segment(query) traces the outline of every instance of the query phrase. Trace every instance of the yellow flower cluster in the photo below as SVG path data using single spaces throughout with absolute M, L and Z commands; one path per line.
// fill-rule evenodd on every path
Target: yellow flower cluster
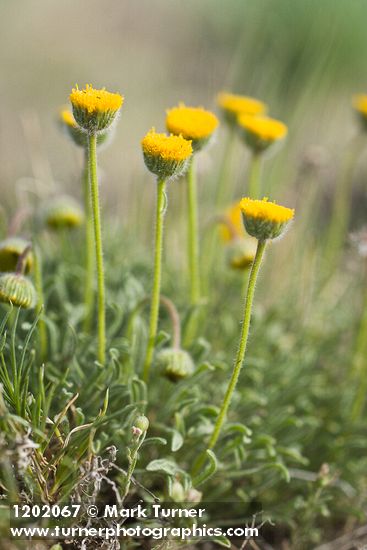
M 181 136 L 167 135 L 163 133 L 157 133 L 153 127 L 141 141 L 141 143 L 144 154 L 155 157 L 159 157 L 168 161 L 183 161 L 189 158 L 192 153 L 192 146 L 191 141 L 186 140 Z
M 249 218 L 276 223 L 285 223 L 291 221 L 294 216 L 294 210 L 271 202 L 270 203 L 266 197 L 261 200 L 255 200 L 248 198 L 243 198 L 240 203 L 241 211 Z
M 216 116 L 211 112 L 199 107 L 187 107 L 182 103 L 178 106 L 167 111 L 166 126 L 169 132 L 176 135 L 182 135 L 185 139 L 192 140 L 202 140 L 210 137 L 217 127 L 219 122 Z
M 257 99 L 245 96 L 223 92 L 218 95 L 218 104 L 224 111 L 233 115 L 236 117 L 240 114 L 257 115 L 265 113 L 267 110 L 267 105 L 261 101 L 257 100 Z
M 89 113 L 104 112 L 108 112 L 110 111 L 115 112 L 119 110 L 123 103 L 124 99 L 120 94 L 108 92 L 105 88 L 99 89 L 95 89 L 90 85 L 86 85 L 85 89 L 80 90 L 78 87 L 72 89 L 72 93 L 70 95 L 70 100 L 74 108 L 83 109 Z
M 266 116 L 250 116 L 242 113 L 238 118 L 238 125 L 263 141 L 268 142 L 272 142 L 284 138 L 287 134 L 288 130 L 286 125 L 280 121 Z

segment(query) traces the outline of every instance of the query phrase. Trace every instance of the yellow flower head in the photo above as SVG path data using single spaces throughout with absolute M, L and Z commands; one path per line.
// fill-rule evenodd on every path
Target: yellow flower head
M 219 124 L 217 117 L 211 112 L 199 107 L 187 107 L 181 102 L 178 107 L 173 108 L 167 111 L 166 124 L 167 130 L 173 134 L 178 135 L 182 135 L 184 138 L 192 141 L 193 150 L 199 150 L 206 144 Z
M 353 99 L 353 106 L 359 115 L 364 127 L 366 128 L 367 122 L 367 94 L 359 94 L 361 95 L 354 96 Z
M 245 236 L 245 232 L 242 219 L 242 213 L 239 201 L 228 208 L 225 213 L 223 217 L 223 223 L 220 224 L 220 237 L 223 242 L 230 242 L 237 239 Z
M 243 133 L 245 139 L 248 145 L 257 152 L 261 152 L 269 147 L 273 143 L 286 137 L 288 130 L 286 125 L 282 122 L 266 116 L 257 116 L 239 115 L 238 120 L 238 124 Z
M 182 174 L 188 166 L 188 162 L 193 152 L 191 141 L 185 139 L 181 136 L 169 135 L 162 133 L 157 133 L 153 127 L 146 135 L 141 142 L 145 163 L 148 169 L 160 178 L 168 178 Z
M 21 274 L 15 273 L 4 273 L 0 275 L 0 302 L 11 304 L 16 307 L 29 308 L 34 308 L 37 302 L 37 297 L 35 289 L 32 283 L 28 278 Z
M 217 101 L 219 106 L 223 112 L 228 122 L 232 124 L 236 123 L 238 115 L 245 114 L 253 116 L 255 115 L 264 114 L 267 110 L 267 105 L 261 101 L 254 98 L 225 92 L 221 92 L 218 96 Z
M 259 240 L 273 239 L 279 236 L 283 233 L 287 226 L 294 216 L 294 210 L 268 201 L 267 197 L 261 200 L 255 200 L 248 198 L 243 198 L 240 203 L 245 228 L 248 233 Z
M 85 89 L 80 90 L 78 87 L 72 89 L 72 92 L 69 97 L 73 108 L 73 113 L 76 121 L 79 126 L 86 131 L 94 133 L 106 129 L 111 125 L 123 103 L 124 99 L 120 94 L 108 92 L 105 88 L 99 89 L 95 89 L 90 85 L 86 85 Z

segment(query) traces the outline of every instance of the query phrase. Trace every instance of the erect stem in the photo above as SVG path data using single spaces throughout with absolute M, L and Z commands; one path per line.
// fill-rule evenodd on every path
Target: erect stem
M 328 273 L 332 273 L 339 259 L 341 249 L 347 232 L 350 214 L 351 192 L 353 181 L 353 175 L 361 150 L 365 143 L 363 139 L 358 135 L 352 141 L 346 153 L 336 186 L 334 199 L 332 207 L 332 212 L 325 243 L 324 268 Z
M 132 478 L 138 459 L 138 452 L 140 448 L 143 443 L 146 436 L 146 432 L 144 432 L 140 435 L 135 435 L 131 446 L 127 448 L 128 457 L 128 461 L 129 465 L 126 473 L 126 477 L 124 481 L 123 492 L 122 499 L 124 500 L 128 494 L 130 487 Z
M 42 262 L 40 248 L 36 242 L 33 247 L 34 249 L 34 276 L 35 286 L 37 294 L 37 313 L 39 314 L 43 308 L 43 315 L 44 313 L 44 298 L 43 285 L 42 266 Z M 44 320 L 41 315 L 38 322 L 38 334 L 40 349 L 40 353 L 41 361 L 44 361 L 46 359 L 48 346 L 48 341 L 46 325 Z
M 253 152 L 252 155 L 250 165 L 248 181 L 248 194 L 249 198 L 254 199 L 259 199 L 261 190 L 260 180 L 261 162 L 261 153 Z
M 356 421 L 360 419 L 366 401 L 367 383 L 367 312 L 367 288 L 366 286 L 362 309 L 362 313 L 357 334 L 354 353 L 352 357 L 352 375 L 353 381 L 356 386 L 356 393 L 354 397 L 353 404 L 350 417 L 352 421 Z
M 236 136 L 235 130 L 231 127 L 228 131 L 227 141 L 226 142 L 218 180 L 216 198 L 216 206 L 221 207 L 225 204 L 232 202 L 232 187 L 230 194 L 228 191 L 229 186 L 231 183 L 230 179 L 229 174 L 231 166 L 233 148 Z
M 200 302 L 200 286 L 199 263 L 199 243 L 198 220 L 197 191 L 195 164 L 195 156 L 193 156 L 191 160 L 187 175 L 187 189 L 188 211 L 188 261 L 190 277 L 190 290 L 191 304 L 196 305 Z
M 105 364 L 106 335 L 105 337 L 105 292 L 104 275 L 103 252 L 101 224 L 100 216 L 99 195 L 97 172 L 96 145 L 97 137 L 95 133 L 88 133 L 88 165 L 90 185 L 90 189 L 93 217 L 96 262 L 97 272 L 98 298 L 98 359 L 101 364 Z
M 82 180 L 83 178 L 84 204 L 86 217 L 85 234 L 85 250 L 86 257 L 85 262 L 85 275 L 84 298 L 85 309 L 84 328 L 84 332 L 89 332 L 91 329 L 94 305 L 94 290 L 93 286 L 94 262 L 93 226 L 93 216 L 91 198 L 89 190 L 88 154 L 88 150 L 85 148 L 84 157 L 84 162 Z
M 153 357 L 158 323 L 160 297 L 161 275 L 162 250 L 163 236 L 163 229 L 164 217 L 166 209 L 166 198 L 165 191 L 166 181 L 160 178 L 157 183 L 156 215 L 155 236 L 155 247 L 154 268 L 153 283 L 151 303 L 148 342 L 143 370 L 143 378 L 146 382 L 149 377 L 149 373 Z
M 207 450 L 211 450 L 215 447 L 228 411 L 234 390 L 236 386 L 245 356 L 249 332 L 253 300 L 256 282 L 262 259 L 266 244 L 266 241 L 258 241 L 257 249 L 254 261 L 252 265 L 247 288 L 247 292 L 244 307 L 244 314 L 238 349 L 234 363 L 232 375 L 228 385 L 222 405 L 212 434 L 208 444 Z M 200 470 L 205 461 L 206 453 L 202 453 L 198 458 L 194 467 L 194 475 Z

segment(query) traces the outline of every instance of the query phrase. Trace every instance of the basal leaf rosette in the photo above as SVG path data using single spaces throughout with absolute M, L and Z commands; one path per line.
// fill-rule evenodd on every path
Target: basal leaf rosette
M 179 135 L 192 142 L 193 151 L 198 151 L 208 144 L 219 124 L 217 117 L 211 112 L 199 107 L 188 107 L 181 103 L 178 106 L 168 110 L 166 118 L 166 126 L 168 131 L 175 135 Z
M 251 116 L 266 114 L 267 109 L 267 105 L 263 102 L 257 99 L 251 97 L 225 92 L 218 93 L 217 101 L 226 121 L 231 125 L 235 125 L 240 114 L 245 114 Z
M 244 114 L 238 115 L 238 125 L 242 136 L 248 146 L 256 153 L 261 153 L 266 150 L 272 145 L 277 142 L 279 142 L 285 138 L 288 132 L 287 126 L 281 121 L 265 116 L 251 116 Z
M 193 151 L 191 141 L 187 140 L 181 136 L 169 135 L 162 133 L 157 133 L 153 127 L 146 135 L 141 142 L 145 164 L 149 171 L 156 175 L 160 179 L 168 179 L 177 176 L 182 175 L 186 170 Z
M 35 307 L 37 300 L 36 292 L 32 282 L 28 278 L 21 274 L 15 273 L 4 273 L 0 275 L 0 302 L 11 304 L 18 307 L 29 308 Z
M 261 200 L 255 200 L 248 198 L 243 198 L 240 204 L 245 228 L 248 234 L 254 237 L 260 241 L 264 241 L 270 239 L 274 239 L 283 234 L 294 217 L 294 210 L 268 201 L 267 197 Z
M 79 127 L 85 131 L 91 133 L 97 133 L 106 130 L 113 122 L 123 103 L 124 99 L 120 94 L 108 92 L 105 88 L 99 89 L 95 89 L 90 85 L 86 85 L 85 89 L 74 88 L 69 97 L 72 105 L 74 118 Z

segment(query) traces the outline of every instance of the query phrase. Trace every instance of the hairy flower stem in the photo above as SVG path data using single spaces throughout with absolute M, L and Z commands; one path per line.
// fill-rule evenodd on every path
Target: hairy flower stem
M 89 190 L 88 154 L 88 150 L 85 149 L 84 165 L 82 178 L 83 178 L 84 199 L 86 219 L 85 230 L 85 243 L 86 253 L 84 294 L 85 314 L 84 323 L 83 327 L 85 332 L 90 332 L 92 324 L 94 305 L 94 254 L 93 231 L 93 216 L 91 198 Z
M 153 288 L 152 290 L 149 329 L 148 342 L 143 370 L 143 378 L 146 382 L 149 377 L 149 372 L 153 358 L 158 322 L 160 298 L 161 276 L 162 251 L 164 218 L 166 209 L 166 196 L 165 192 L 166 182 L 164 179 L 159 179 L 157 183 L 156 217 L 155 234 L 155 250 L 154 265 Z
M 90 186 L 90 191 L 93 217 L 94 233 L 95 249 L 97 273 L 98 297 L 98 359 L 101 364 L 105 364 L 106 337 L 105 332 L 105 292 L 104 273 L 103 252 L 102 237 L 100 213 L 99 198 L 98 180 L 97 175 L 97 164 L 96 145 L 97 137 L 95 133 L 88 133 L 88 166 Z
M 260 267 L 266 244 L 266 241 L 258 241 L 257 249 L 254 261 L 252 265 L 247 288 L 247 292 L 244 307 L 244 313 L 242 326 L 238 349 L 235 360 L 232 374 L 213 432 L 209 441 L 207 449 L 212 450 L 215 446 L 217 442 L 230 405 L 233 393 L 237 383 L 242 366 L 244 361 L 249 333 L 253 300 L 256 283 Z M 206 453 L 202 453 L 194 466 L 194 475 L 198 473 L 204 464 L 206 457 Z
M 356 340 L 355 349 L 352 361 L 352 373 L 353 383 L 357 385 L 356 393 L 353 402 L 350 419 L 354 422 L 360 419 L 366 402 L 367 384 L 367 314 L 367 287 L 366 289 L 363 303 L 362 316 L 360 322 Z
M 248 197 L 254 199 L 260 199 L 261 186 L 260 182 L 261 162 L 261 154 L 254 152 L 252 155 L 250 164 L 248 184 Z
M 44 300 L 43 283 L 42 266 L 41 253 L 39 247 L 36 242 L 33 246 L 34 264 L 34 279 L 37 296 L 37 315 L 43 310 L 44 315 Z M 46 325 L 44 320 L 41 315 L 38 322 L 38 334 L 40 350 L 40 356 L 42 362 L 46 359 L 48 347 L 48 341 Z
M 137 463 L 138 457 L 138 452 L 140 448 L 144 441 L 147 432 L 144 432 L 140 435 L 135 435 L 131 447 L 127 448 L 128 457 L 128 461 L 129 465 L 124 482 L 123 489 L 123 496 L 122 500 L 124 500 L 128 494 L 130 488 L 132 476 L 134 472 Z

